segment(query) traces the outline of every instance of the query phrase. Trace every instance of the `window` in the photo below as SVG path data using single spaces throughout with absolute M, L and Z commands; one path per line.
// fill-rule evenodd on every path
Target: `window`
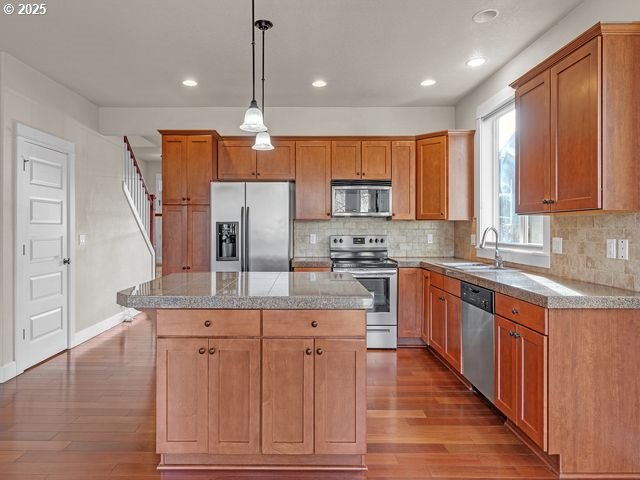
M 513 94 L 509 93 L 506 99 L 499 101 L 493 101 L 493 108 L 489 109 L 485 103 L 479 110 L 480 115 L 482 110 L 489 112 L 478 118 L 480 137 L 479 155 L 478 242 L 479 246 L 482 233 L 487 227 L 493 226 L 499 231 L 500 239 L 499 246 L 504 260 L 513 262 L 544 267 L 549 267 L 549 219 L 544 216 L 522 216 L 515 213 L 516 203 L 515 180 L 515 151 L 516 115 Z M 486 249 L 478 248 L 478 256 L 488 258 L 493 258 L 495 242 L 493 235 L 489 234 Z

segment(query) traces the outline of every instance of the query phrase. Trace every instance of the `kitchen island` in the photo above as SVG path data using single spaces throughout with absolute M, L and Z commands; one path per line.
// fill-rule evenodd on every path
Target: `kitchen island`
M 156 451 L 162 456 L 158 469 L 288 470 L 365 470 L 366 434 L 366 311 L 373 303 L 369 292 L 349 274 L 322 273 L 212 272 L 174 274 L 119 292 L 117 298 L 120 305 L 146 311 L 156 323 Z

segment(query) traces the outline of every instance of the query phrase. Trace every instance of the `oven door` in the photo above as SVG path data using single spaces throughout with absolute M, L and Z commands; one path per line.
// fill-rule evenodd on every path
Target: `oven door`
M 379 186 L 354 185 L 350 186 L 332 186 L 332 216 L 336 217 L 343 216 L 359 216 L 390 217 L 392 212 L 391 195 L 392 190 L 390 186 Z
M 397 270 L 372 270 L 335 269 L 334 272 L 342 272 L 351 273 L 367 290 L 373 294 L 373 307 L 367 311 L 367 325 L 383 325 L 388 326 L 397 325 Z

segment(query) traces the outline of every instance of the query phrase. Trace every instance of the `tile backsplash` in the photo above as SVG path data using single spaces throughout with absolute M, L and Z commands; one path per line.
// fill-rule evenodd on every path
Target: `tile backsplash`
M 294 232 L 294 257 L 327 257 L 329 253 L 329 235 L 369 235 L 382 234 L 388 236 L 390 255 L 399 257 L 414 256 L 452 256 L 454 252 L 454 222 L 432 221 L 390 221 L 385 219 L 348 217 L 350 218 L 334 218 L 329 221 L 295 221 Z M 310 234 L 316 234 L 316 244 L 310 244 Z M 428 235 L 432 235 L 433 243 L 428 243 Z
M 626 289 L 640 291 L 640 213 L 622 213 L 610 214 L 599 214 L 561 215 L 551 217 L 551 236 L 563 238 L 563 254 L 551 254 L 551 268 L 546 269 L 523 267 L 529 269 L 558 276 Z M 470 236 L 476 225 L 472 222 L 455 222 L 455 255 L 462 258 L 475 259 L 475 249 L 470 246 Z M 610 259 L 606 258 L 606 239 L 629 239 L 629 260 Z

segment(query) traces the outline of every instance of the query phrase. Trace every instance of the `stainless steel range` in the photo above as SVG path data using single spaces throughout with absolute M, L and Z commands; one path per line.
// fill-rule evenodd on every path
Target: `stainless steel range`
M 388 258 L 388 241 L 386 236 L 382 235 L 370 236 L 366 235 L 354 236 L 347 235 L 343 236 L 330 236 L 330 254 L 333 272 L 344 272 L 351 273 L 374 297 L 374 306 L 367 312 L 367 347 L 392 349 L 397 347 L 397 263 Z

